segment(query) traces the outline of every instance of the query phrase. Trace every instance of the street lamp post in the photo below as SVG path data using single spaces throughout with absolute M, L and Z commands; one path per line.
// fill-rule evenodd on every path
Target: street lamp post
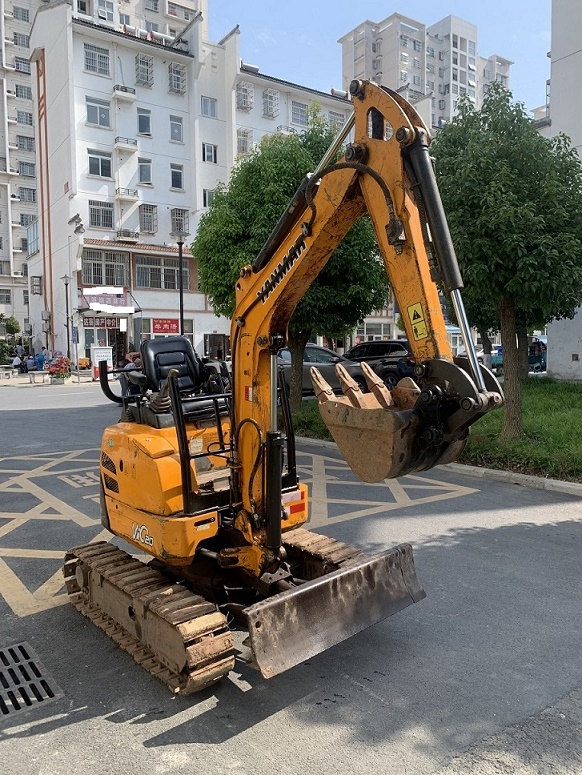
M 69 317 L 69 284 L 72 278 L 68 275 L 64 275 L 61 279 L 64 283 L 65 287 L 65 300 L 66 322 L 67 353 L 67 357 L 70 361 L 70 340 Z
M 178 280 L 179 296 L 179 322 L 180 334 L 184 336 L 184 304 L 183 269 L 183 246 L 185 239 L 189 234 L 184 228 L 178 228 L 171 234 L 176 237 L 176 240 L 178 245 L 179 257 L 179 276 Z

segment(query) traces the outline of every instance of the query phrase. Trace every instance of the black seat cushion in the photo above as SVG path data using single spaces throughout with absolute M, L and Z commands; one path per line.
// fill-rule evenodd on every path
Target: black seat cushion
M 142 342 L 140 350 L 143 371 L 147 378 L 147 385 L 150 390 L 158 392 L 165 381 L 171 369 L 177 369 L 179 373 L 178 380 L 179 393 L 188 394 L 201 389 L 206 381 L 205 371 L 202 363 L 189 340 L 181 335 L 159 339 L 146 340 Z

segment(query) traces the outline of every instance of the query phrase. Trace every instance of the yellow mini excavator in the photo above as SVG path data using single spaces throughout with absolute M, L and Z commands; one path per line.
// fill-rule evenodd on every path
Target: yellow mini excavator
M 465 445 L 470 425 L 504 400 L 495 376 L 478 364 L 460 294 L 462 283 L 429 156 L 429 133 L 418 114 L 399 94 L 370 82 L 353 81 L 350 88 L 355 112 L 316 170 L 304 180 L 252 266 L 243 267 L 236 285 L 236 307 L 231 330 L 232 364 L 229 390 L 208 372 L 186 338 L 175 336 L 141 343 L 142 371 L 126 372 L 132 388 L 123 402 L 121 420 L 103 432 L 100 464 L 102 524 L 151 559 L 146 563 L 106 541 L 70 549 L 63 570 L 71 603 L 152 674 L 178 693 L 189 694 L 221 680 L 241 657 L 269 679 L 426 596 L 415 574 L 411 545 L 404 544 L 374 555 L 302 527 L 309 518 L 307 486 L 298 481 L 291 413 L 276 361 L 294 308 L 355 221 L 367 213 L 373 223 L 379 248 L 416 360 L 416 379 L 403 379 L 391 393 L 364 363 L 369 392 L 363 392 L 338 365 L 343 394 L 337 397 L 315 369 L 312 378 L 322 414 L 347 462 L 362 479 L 372 483 L 456 460 Z M 437 288 L 449 292 L 465 341 L 467 359 L 452 358 Z M 102 388 L 115 399 L 102 367 Z M 334 161 L 345 144 L 345 153 L 339 162 Z

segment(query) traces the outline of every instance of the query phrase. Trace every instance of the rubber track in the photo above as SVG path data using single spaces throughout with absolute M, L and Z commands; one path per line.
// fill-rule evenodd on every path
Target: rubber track
M 140 562 L 110 543 L 100 542 L 73 548 L 66 554 L 63 572 L 70 601 L 79 612 L 102 630 L 105 634 L 149 673 L 167 685 L 174 694 L 186 695 L 199 691 L 217 682 L 235 666 L 234 643 L 225 618 L 212 603 L 167 579 L 164 575 Z M 104 578 L 131 598 L 133 609 L 144 611 L 144 616 L 161 618 L 182 636 L 186 665 L 179 674 L 163 663 L 163 656 L 157 655 L 148 647 L 89 599 L 89 590 L 80 587 L 76 577 L 76 569 L 80 562 L 90 571 L 91 584 L 98 583 L 98 577 Z
M 361 550 L 337 540 L 320 534 L 314 533 L 303 528 L 298 528 L 283 534 L 283 545 L 311 558 L 321 564 L 322 568 L 321 576 L 344 567 L 348 567 L 353 560 L 360 559 L 362 554 Z

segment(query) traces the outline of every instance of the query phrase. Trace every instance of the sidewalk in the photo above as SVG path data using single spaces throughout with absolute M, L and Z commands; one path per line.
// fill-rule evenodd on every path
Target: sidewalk
M 8 386 L 11 387 L 21 386 L 34 387 L 51 386 L 49 371 L 44 372 L 32 372 L 24 374 L 18 374 L 7 377 L 3 374 L 0 378 L 0 387 Z M 92 370 L 89 369 L 78 372 L 73 372 L 71 377 L 65 380 L 64 385 L 95 384 L 99 384 L 93 381 Z M 44 374 L 44 381 L 42 378 Z

